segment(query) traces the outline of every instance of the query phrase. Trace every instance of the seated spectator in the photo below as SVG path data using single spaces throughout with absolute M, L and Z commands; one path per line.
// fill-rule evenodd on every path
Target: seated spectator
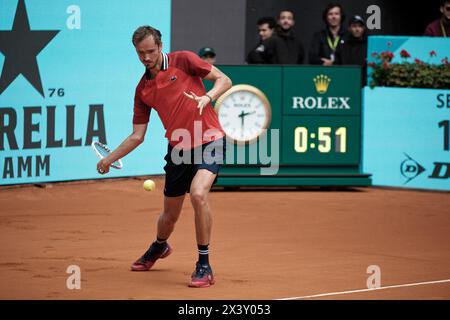
M 250 51 L 247 57 L 247 62 L 250 64 L 262 64 L 266 63 L 265 52 L 265 48 L 264 41 L 271 37 L 274 31 L 276 24 L 275 18 L 270 17 L 263 17 L 257 20 L 259 35 L 259 42 L 257 46 Z
M 342 26 L 345 16 L 341 5 L 337 3 L 329 3 L 323 12 L 322 18 L 326 25 L 325 29 L 315 33 L 312 40 L 309 53 L 309 63 L 315 65 L 321 65 L 328 66 L 333 65 L 335 58 L 335 53 L 345 41 L 346 34 L 344 29 Z
M 444 0 L 441 4 L 440 9 L 442 16 L 438 19 L 430 23 L 427 27 L 424 33 L 424 36 L 437 37 L 448 37 L 450 34 L 450 0 Z
M 347 40 L 340 48 L 336 51 L 335 64 L 342 65 L 358 65 L 362 67 L 362 86 L 364 86 L 366 82 L 366 78 L 367 74 L 366 70 L 367 66 L 367 30 L 365 24 L 365 22 L 362 17 L 356 15 L 351 18 L 348 29 L 349 33 Z
M 212 65 L 214 65 L 216 61 L 216 54 L 213 48 L 209 47 L 205 47 L 201 48 L 198 54 L 200 58 L 201 58 L 206 61 Z
M 289 10 L 284 10 L 279 13 L 277 23 L 276 32 L 270 37 L 264 41 L 265 51 L 265 59 L 267 63 L 274 64 L 302 64 L 304 59 L 304 48 L 299 38 L 294 34 L 293 27 L 295 24 L 294 13 Z

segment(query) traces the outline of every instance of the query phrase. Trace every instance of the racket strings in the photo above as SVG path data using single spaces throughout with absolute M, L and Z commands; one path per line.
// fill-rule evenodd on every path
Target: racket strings
M 97 141 L 98 142 L 94 142 L 93 145 L 95 149 L 102 158 L 104 158 L 108 156 L 111 152 L 109 148 L 101 143 Z M 120 160 L 117 160 L 111 164 L 112 167 L 120 169 L 121 167 L 122 169 L 122 164 Z
M 106 156 L 110 153 L 110 150 L 106 147 L 98 144 L 97 143 L 96 148 L 99 152 L 101 155 L 105 157 Z

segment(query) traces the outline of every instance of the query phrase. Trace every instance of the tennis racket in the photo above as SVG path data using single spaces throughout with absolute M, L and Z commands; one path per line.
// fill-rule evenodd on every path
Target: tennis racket
M 102 159 L 109 155 L 111 152 L 109 148 L 105 145 L 97 141 L 93 141 L 91 145 L 91 146 L 99 158 Z M 121 169 L 123 168 L 123 164 L 121 160 L 122 159 L 119 159 L 111 164 L 111 168 L 112 167 L 116 169 Z

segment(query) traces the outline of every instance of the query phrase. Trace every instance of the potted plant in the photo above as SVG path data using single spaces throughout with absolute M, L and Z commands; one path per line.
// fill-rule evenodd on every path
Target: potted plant
M 388 50 L 380 53 L 374 52 L 370 55 L 375 60 L 367 65 L 371 68 L 371 76 L 370 87 L 398 87 L 419 88 L 446 89 L 450 88 L 450 65 L 447 57 L 441 58 L 439 63 L 433 63 L 437 59 L 437 54 L 434 50 L 430 52 L 428 61 L 422 61 L 416 58 L 412 58 L 409 52 L 403 49 L 399 54 L 403 61 L 394 63 L 392 61 L 394 58 L 394 53 Z

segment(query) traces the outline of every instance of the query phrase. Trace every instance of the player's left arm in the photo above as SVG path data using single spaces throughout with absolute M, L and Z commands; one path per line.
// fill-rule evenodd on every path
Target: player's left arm
M 222 94 L 232 87 L 232 83 L 231 79 L 216 67 L 212 66 L 212 68 L 208 75 L 203 79 L 213 82 L 213 87 L 203 96 L 199 96 L 195 95 L 192 91 L 188 93 L 184 93 L 186 96 L 194 100 L 199 104 L 197 106 L 200 110 L 200 114 L 202 114 L 202 109 L 206 106 L 211 102 L 215 100 L 222 95 Z
M 226 91 L 231 88 L 232 84 L 232 82 L 230 78 L 217 68 L 213 65 L 211 71 L 205 78 L 205 79 L 214 83 L 213 87 L 206 93 L 213 101 L 220 97 Z

